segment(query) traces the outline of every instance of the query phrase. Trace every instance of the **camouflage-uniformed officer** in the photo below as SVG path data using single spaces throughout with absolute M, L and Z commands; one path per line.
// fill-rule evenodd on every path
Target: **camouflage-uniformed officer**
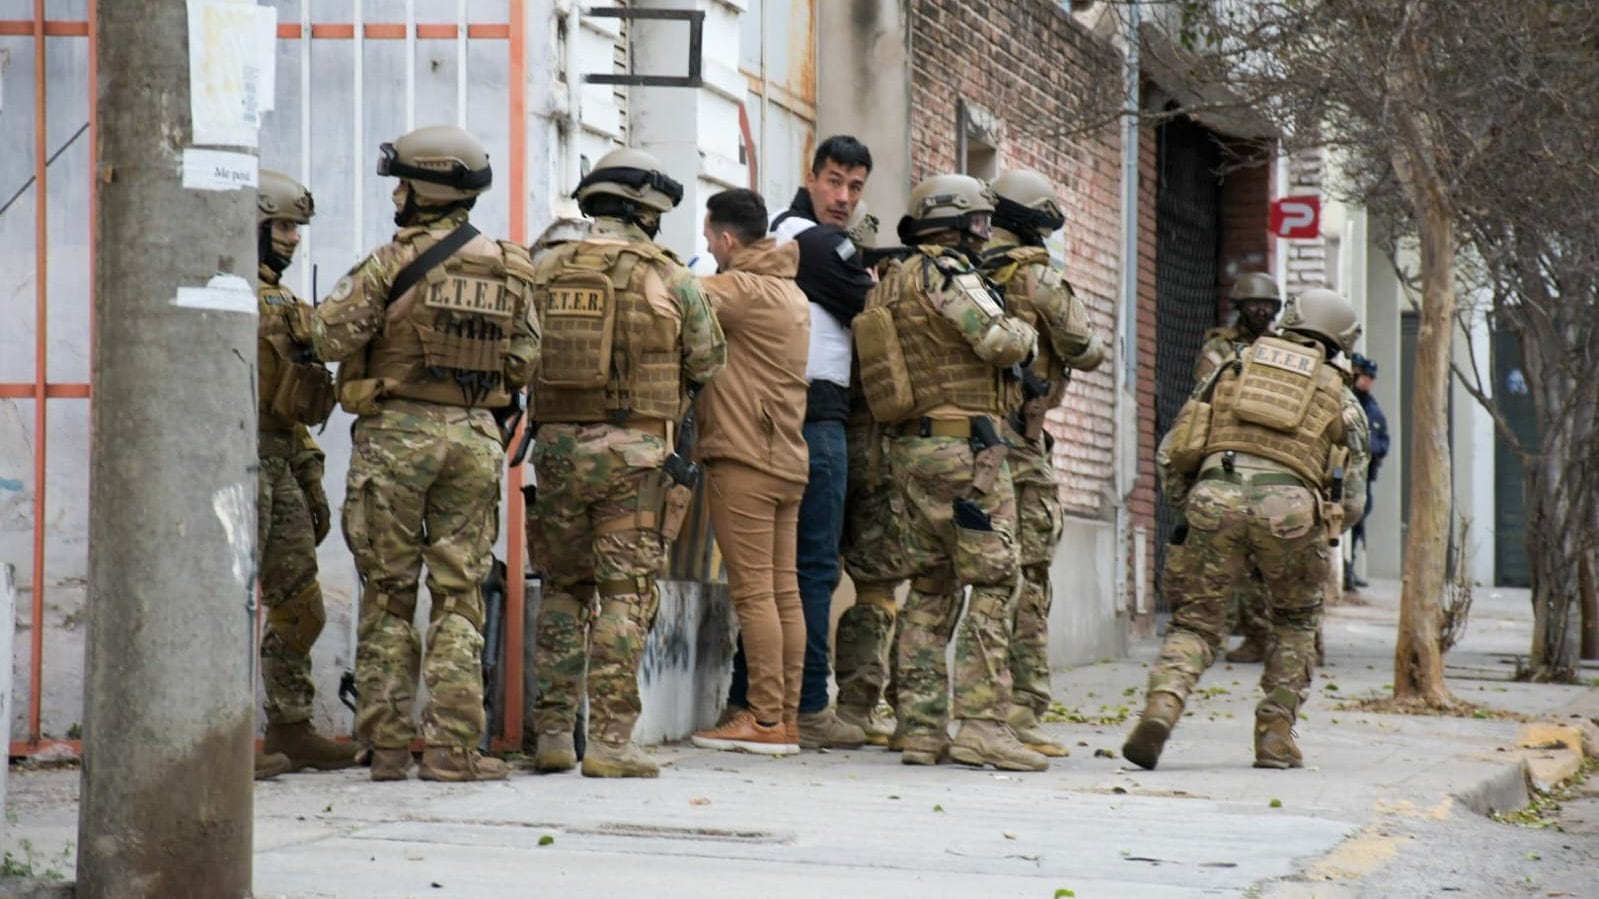
M 991 184 L 997 198 L 993 233 L 981 257 L 988 278 L 1004 291 L 1007 311 L 1034 326 L 1040 334 L 1037 353 L 1023 378 L 1011 382 L 1007 438 L 1012 445 L 1008 457 L 1018 498 L 1022 592 L 1017 604 L 1009 653 L 1014 692 L 1008 722 L 1022 743 L 1045 756 L 1064 757 L 1070 753 L 1038 726 L 1051 701 L 1047 622 L 1052 601 L 1049 569 L 1065 525 L 1059 478 L 1049 454 L 1054 439 L 1043 429 L 1045 413 L 1062 402 L 1071 370 L 1093 371 L 1104 358 L 1102 343 L 1088 321 L 1086 308 L 1052 260 L 1043 240 L 1064 224 L 1065 217 L 1050 181 L 1038 172 L 1022 170 L 1004 173 Z
M 835 671 L 838 687 L 837 710 L 839 718 L 864 730 L 868 744 L 886 745 L 894 730 L 894 720 L 881 717 L 876 710 L 883 699 L 894 705 L 893 673 L 898 669 L 893 649 L 898 611 L 895 591 L 907 577 L 902 546 L 903 498 L 894 484 L 886 453 L 886 434 L 872 419 L 860 381 L 858 362 L 852 372 L 850 419 L 847 424 L 848 469 L 844 526 L 840 546 L 843 563 L 855 590 L 855 603 L 840 616 L 835 639 Z M 861 253 L 876 245 L 879 222 L 860 201 L 845 228 Z
M 419 670 L 429 695 L 420 720 L 426 748 L 418 775 L 432 781 L 504 779 L 509 766 L 476 751 L 485 727 L 481 665 L 485 608 L 481 592 L 498 526 L 504 448 L 493 412 L 529 382 L 539 350 L 539 336 L 528 306 L 532 265 L 523 247 L 486 238 L 469 225 L 469 210 L 493 180 L 487 153 L 478 138 L 458 127 L 434 126 L 418 129 L 383 147 L 377 173 L 401 179 L 393 194 L 399 231 L 343 278 L 317 312 L 313 334 L 318 357 L 339 361 L 339 403 L 358 417 L 343 516 L 344 533 L 363 580 L 356 673 L 360 697 L 355 734 L 374 749 L 372 780 L 405 780 L 412 759 L 408 747 L 417 732 L 411 716 Z M 412 623 L 423 562 L 432 599 L 425 660 Z
M 264 752 L 256 757 L 257 776 L 269 776 L 278 769 L 339 769 L 354 764 L 358 746 L 335 743 L 318 735 L 311 723 L 315 691 L 311 675 L 310 650 L 323 629 L 325 612 L 318 578 L 316 548 L 328 532 L 331 518 L 321 482 L 324 456 L 306 427 L 325 422 L 334 402 L 331 375 L 311 354 L 311 307 L 301 302 L 281 279 L 299 244 L 299 226 L 308 224 L 315 210 L 310 192 L 292 178 L 274 171 L 260 172 L 258 195 L 259 322 L 258 335 L 258 569 L 268 622 L 260 645 L 268 724 Z
M 1282 305 L 1278 283 L 1266 273 L 1245 272 L 1236 280 L 1230 296 L 1237 315 L 1234 325 L 1210 330 L 1195 362 L 1195 385 L 1202 385 L 1218 367 L 1232 360 L 1259 337 L 1272 333 L 1272 325 Z M 1235 602 L 1229 606 L 1229 617 L 1235 615 L 1245 640 L 1224 655 L 1227 661 L 1242 663 L 1259 662 L 1265 657 L 1270 640 L 1271 624 L 1266 608 L 1265 590 L 1258 573 L 1252 570 L 1240 588 Z M 1181 547 L 1171 547 L 1167 552 L 1181 554 Z M 1226 630 L 1232 631 L 1231 621 Z
M 961 174 L 927 178 L 912 191 L 908 212 L 899 225 L 900 238 L 916 251 L 886 272 L 853 327 L 862 381 L 875 420 L 892 428 L 888 454 L 894 477 L 904 494 L 906 562 L 913 579 L 900 623 L 897 716 L 904 764 L 937 764 L 946 755 L 960 763 L 1023 770 L 1043 770 L 1048 760 L 1019 743 L 1005 723 L 1011 687 L 1007 652 L 1019 575 L 1014 490 L 1001 436 L 1007 369 L 1032 357 L 1037 336 L 1032 327 L 1006 313 L 972 260 L 989 234 L 994 196 L 981 181 Z M 956 638 L 953 704 L 944 656 L 950 637 Z M 961 723 L 953 743 L 944 728 L 950 715 Z M 962 587 L 972 588 L 966 615 L 960 620 Z
M 1267 592 L 1274 633 L 1260 685 L 1265 695 L 1255 711 L 1255 766 L 1271 768 L 1301 767 L 1303 762 L 1291 730 L 1311 679 L 1329 555 L 1328 542 L 1361 516 L 1369 450 L 1364 415 L 1337 368 L 1327 361 L 1351 347 L 1360 330 L 1350 302 L 1332 291 L 1317 289 L 1304 292 L 1287 305 L 1280 336 L 1263 336 L 1241 354 L 1241 364 L 1225 367 L 1211 390 L 1197 389 L 1158 448 L 1157 465 L 1168 496 L 1185 513 L 1188 529 L 1182 557 L 1168 556 L 1165 577 L 1174 597 L 1172 624 L 1149 678 L 1144 714 L 1123 747 L 1124 757 L 1145 768 L 1153 768 L 1192 688 L 1222 645 L 1227 602 L 1252 565 L 1261 574 Z
M 545 772 L 570 770 L 576 763 L 572 736 L 588 663 L 589 731 L 581 773 L 591 777 L 655 777 L 659 767 L 631 738 L 641 707 L 637 676 L 642 653 L 660 601 L 654 573 L 663 565 L 673 528 L 666 520 L 673 481 L 662 467 L 674 450 L 674 431 L 692 386 L 705 383 L 725 365 L 726 343 L 702 288 L 672 253 L 653 242 L 662 216 L 682 200 L 682 186 L 662 172 L 656 158 L 641 150 L 620 149 L 603 156 L 573 194 L 593 222 L 589 237 L 553 247 L 538 261 L 533 298 L 545 332 L 545 351 L 532 391 L 538 434 L 532 451 L 539 491 L 528 524 L 528 546 L 545 583 L 536 628 L 535 768 Z

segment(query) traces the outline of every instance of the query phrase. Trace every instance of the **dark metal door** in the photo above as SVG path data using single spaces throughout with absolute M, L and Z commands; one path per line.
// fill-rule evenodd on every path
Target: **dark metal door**
M 1530 569 L 1526 545 L 1525 519 L 1524 468 L 1519 457 L 1501 440 L 1495 440 L 1495 584 L 1500 586 L 1530 587 Z M 1497 407 L 1509 421 L 1523 447 L 1534 447 L 1538 438 L 1534 406 L 1522 370 L 1522 352 L 1519 339 L 1512 332 L 1496 332 L 1493 337 L 1493 392 Z
M 1157 129 L 1158 158 L 1156 276 L 1156 440 L 1163 436 L 1191 391 L 1193 367 L 1207 330 L 1215 324 L 1218 304 L 1221 193 L 1218 172 L 1221 160 L 1220 148 L 1211 132 L 1188 120 L 1174 120 Z M 1156 612 L 1163 615 L 1170 611 L 1160 578 L 1170 534 L 1175 524 L 1175 511 L 1163 500 L 1157 503 Z

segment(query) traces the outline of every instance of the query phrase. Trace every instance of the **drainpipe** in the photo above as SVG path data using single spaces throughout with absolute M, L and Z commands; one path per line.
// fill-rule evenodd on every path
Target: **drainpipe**
M 1132 0 L 1127 5 L 1128 17 L 1122 133 L 1122 189 L 1121 193 L 1122 259 L 1120 294 L 1116 324 L 1120 354 L 1115 367 L 1114 487 L 1116 495 L 1116 560 L 1114 570 L 1115 595 L 1119 612 L 1129 608 L 1129 595 L 1134 595 L 1140 586 L 1129 583 L 1129 553 L 1133 543 L 1129 503 L 1138 478 L 1138 423 L 1136 397 L 1138 370 L 1138 281 L 1139 115 L 1141 78 L 1139 47 L 1141 0 Z

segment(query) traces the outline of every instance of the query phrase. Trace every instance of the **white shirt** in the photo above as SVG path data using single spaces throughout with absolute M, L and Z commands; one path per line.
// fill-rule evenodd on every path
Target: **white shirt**
M 812 301 L 810 305 L 810 335 L 806 377 L 808 381 L 824 380 L 844 388 L 849 388 L 852 359 L 851 331 L 822 307 Z M 792 213 L 771 229 L 779 246 L 790 242 L 800 233 L 816 226 L 816 222 Z M 789 211 L 783 210 L 773 217 L 773 221 Z

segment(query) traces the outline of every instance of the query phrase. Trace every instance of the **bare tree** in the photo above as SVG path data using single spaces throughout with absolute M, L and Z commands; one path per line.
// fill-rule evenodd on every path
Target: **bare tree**
M 1450 527 L 1447 401 L 1461 251 L 1476 249 L 1498 299 L 1499 320 L 1519 327 L 1534 363 L 1541 420 L 1559 414 L 1567 427 L 1546 429 L 1538 447 L 1520 449 L 1529 460 L 1530 543 L 1553 536 L 1534 549 L 1538 624 L 1534 676 L 1565 679 L 1579 558 L 1593 551 L 1594 498 L 1579 447 L 1593 446 L 1595 402 L 1586 389 L 1599 373 L 1576 366 L 1599 362 L 1599 335 L 1585 328 L 1593 313 L 1594 252 L 1530 208 L 1572 189 L 1571 218 L 1592 214 L 1594 187 L 1571 174 L 1546 178 L 1541 168 L 1550 155 L 1567 154 L 1591 168 L 1599 119 L 1590 112 L 1575 134 L 1561 131 L 1591 106 L 1599 66 L 1592 4 L 1568 0 L 1489 3 L 1467 0 L 1177 0 L 1179 43 L 1188 51 L 1182 60 L 1162 60 L 1260 110 L 1285 129 L 1285 144 L 1335 147 L 1349 177 L 1347 197 L 1388 216 L 1414 240 L 1420 255 L 1420 318 L 1411 415 L 1411 497 L 1394 676 L 1394 699 L 1437 707 L 1451 704 L 1442 672 L 1441 610 Z M 1562 68 L 1557 79 L 1539 78 L 1553 65 Z M 1548 181 L 1537 190 L 1522 191 L 1526 181 Z

